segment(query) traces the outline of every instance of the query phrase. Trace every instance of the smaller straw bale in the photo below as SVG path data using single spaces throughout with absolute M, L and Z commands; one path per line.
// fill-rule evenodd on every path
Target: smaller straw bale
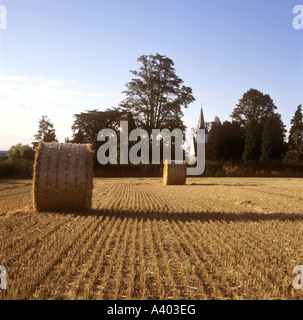
M 185 185 L 186 181 L 186 165 L 184 161 L 170 161 L 170 163 L 166 160 L 164 165 L 163 176 L 163 184 L 166 185 Z

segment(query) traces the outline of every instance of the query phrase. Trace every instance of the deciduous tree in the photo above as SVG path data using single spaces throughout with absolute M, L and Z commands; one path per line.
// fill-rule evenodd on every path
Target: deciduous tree
M 274 114 L 274 112 L 277 108 L 270 96 L 259 91 L 255 89 L 249 89 L 243 96 L 239 101 L 236 107 L 231 114 L 231 118 L 236 121 L 245 129 L 245 133 L 247 133 L 248 127 L 252 121 L 258 122 L 258 123 L 263 125 L 267 118 Z
M 136 123 L 137 127 L 144 129 L 151 135 L 152 129 L 161 129 L 166 128 L 170 130 L 178 128 L 184 131 L 185 127 L 182 120 L 183 115 L 182 108 L 187 108 L 195 99 L 192 94 L 192 88 L 182 85 L 183 80 L 176 75 L 176 71 L 174 67 L 174 62 L 166 56 L 158 54 L 154 55 L 150 55 L 143 55 L 137 59 L 140 64 L 139 70 L 135 70 L 131 71 L 134 77 L 130 82 L 126 84 L 126 90 L 122 92 L 127 96 L 120 104 L 121 108 L 132 113 L 134 119 Z

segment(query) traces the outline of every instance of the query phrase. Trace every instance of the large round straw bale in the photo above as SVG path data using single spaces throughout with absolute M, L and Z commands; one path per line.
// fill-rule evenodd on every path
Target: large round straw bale
M 169 161 L 171 162 L 165 161 L 163 173 L 163 184 L 166 185 L 185 185 L 186 181 L 186 165 L 184 161 Z
M 93 181 L 93 153 L 91 145 L 81 144 L 68 144 L 51 142 L 53 143 L 40 143 L 36 152 L 34 167 L 34 177 L 33 181 L 34 191 L 34 205 L 37 211 L 86 211 L 91 208 Z

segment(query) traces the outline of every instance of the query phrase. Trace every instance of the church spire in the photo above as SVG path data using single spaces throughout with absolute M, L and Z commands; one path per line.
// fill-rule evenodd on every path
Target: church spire
M 203 111 L 203 106 L 201 105 L 200 115 L 197 129 L 205 129 L 205 125 Z
M 205 143 L 207 143 L 208 139 L 209 133 L 206 127 L 205 128 L 205 124 L 203 112 L 203 105 L 201 105 L 201 107 L 199 119 L 198 124 L 193 136 L 192 140 L 192 144 L 190 150 L 190 155 L 191 157 L 195 157 L 197 154 L 197 143 L 202 143 L 201 141 L 197 140 L 197 133 L 199 129 L 204 130 L 205 130 Z

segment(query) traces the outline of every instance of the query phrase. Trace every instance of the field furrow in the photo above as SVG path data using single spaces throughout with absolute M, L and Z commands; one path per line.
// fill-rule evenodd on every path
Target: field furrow
M 303 179 L 235 178 L 189 178 L 186 186 L 163 186 L 161 178 L 125 178 L 121 179 L 94 179 L 92 211 L 85 213 L 66 213 L 34 212 L 32 205 L 32 185 L 30 180 L 0 181 L 0 264 L 7 268 L 8 275 L 7 290 L 0 290 L 0 299 L 64 299 L 68 300 L 99 299 L 107 300 L 140 299 L 176 299 L 186 300 L 203 299 L 303 299 L 303 291 L 295 289 L 292 284 L 294 277 L 292 271 L 295 266 L 303 264 L 302 240 L 303 236 L 303 205 L 301 193 L 303 186 Z

